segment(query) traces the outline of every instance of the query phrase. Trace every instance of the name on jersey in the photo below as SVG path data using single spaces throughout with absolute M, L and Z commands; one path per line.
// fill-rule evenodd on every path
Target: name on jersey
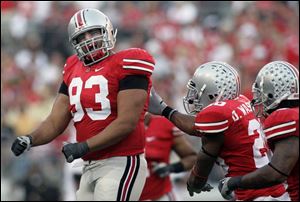
M 252 113 L 252 109 L 250 103 L 251 102 L 246 102 L 248 103 L 244 103 L 237 107 L 237 110 L 241 112 L 242 113 L 237 113 L 236 110 L 233 110 L 232 113 L 232 117 L 234 121 L 237 121 L 244 116 L 249 115 L 247 114 Z

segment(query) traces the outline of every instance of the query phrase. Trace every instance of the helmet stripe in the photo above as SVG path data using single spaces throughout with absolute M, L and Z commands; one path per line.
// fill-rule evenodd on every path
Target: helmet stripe
M 80 27 L 84 25 L 83 16 L 82 18 L 83 14 L 83 10 L 79 12 L 78 12 L 76 16 L 76 18 L 77 26 Z
M 81 15 L 82 22 L 84 26 L 86 25 L 86 21 L 84 15 L 85 10 L 82 10 Z
M 78 11 L 74 16 L 75 23 L 75 27 L 78 28 L 78 23 L 77 19 Z

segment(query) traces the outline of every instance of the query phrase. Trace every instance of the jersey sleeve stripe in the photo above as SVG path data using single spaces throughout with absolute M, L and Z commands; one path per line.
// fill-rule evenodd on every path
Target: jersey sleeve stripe
M 151 73 L 154 71 L 146 68 L 135 66 L 123 66 L 124 69 L 132 69 L 146 71 Z
M 274 133 L 265 137 L 268 139 L 278 136 L 289 133 L 296 131 L 296 128 L 293 128 L 288 130 L 277 132 L 278 133 Z
M 152 63 L 141 60 L 131 59 L 123 59 L 123 62 L 128 63 L 139 63 L 145 65 L 147 65 L 154 68 L 154 64 L 152 64 Z
M 228 123 L 228 120 L 225 120 L 225 121 L 210 123 L 195 123 L 195 125 L 200 127 L 202 126 L 206 127 L 204 126 L 215 126 L 222 125 Z
M 228 125 L 227 127 L 217 130 L 202 130 L 198 129 L 199 132 L 204 133 L 217 133 L 222 132 L 228 129 Z
M 295 125 L 297 123 L 294 121 L 290 122 L 288 122 L 283 124 L 277 125 L 273 127 L 265 129 L 264 132 L 266 133 L 276 129 L 288 126 L 293 125 Z

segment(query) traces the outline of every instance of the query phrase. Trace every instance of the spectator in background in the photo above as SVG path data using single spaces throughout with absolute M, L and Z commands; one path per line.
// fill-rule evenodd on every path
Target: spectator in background
M 288 186 L 287 189 L 292 201 L 299 201 L 299 71 L 292 65 L 283 61 L 275 61 L 265 65 L 259 72 L 253 85 L 253 93 L 254 98 L 252 104 L 256 110 L 257 116 L 267 118 L 264 122 L 264 130 L 269 146 L 273 150 L 273 155 L 270 163 L 252 172 L 242 176 L 228 177 L 221 180 L 219 186 L 222 196 L 228 200 L 234 197 L 233 191 L 240 189 L 259 189 L 272 186 L 287 181 Z
M 147 113 L 145 117 L 146 137 L 146 158 L 148 166 L 148 175 L 146 181 L 140 200 L 165 201 L 175 201 L 176 199 L 174 194 L 172 191 L 172 185 L 169 174 L 173 173 L 179 173 L 191 169 L 196 159 L 196 153 L 195 151 L 182 132 L 169 121 L 165 118 L 160 116 L 154 116 Z M 171 151 L 174 151 L 180 158 L 178 162 L 170 163 L 170 159 Z

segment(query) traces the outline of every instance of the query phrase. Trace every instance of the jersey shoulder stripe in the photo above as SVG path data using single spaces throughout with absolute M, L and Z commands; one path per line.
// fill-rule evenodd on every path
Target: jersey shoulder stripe
M 195 121 L 195 129 L 201 133 L 218 133 L 223 132 L 228 129 L 231 123 L 230 122 L 229 114 L 228 110 L 225 109 L 224 106 L 218 106 L 212 105 L 205 108 L 197 114 Z
M 283 139 L 290 136 L 299 136 L 299 125 L 298 127 L 299 113 L 298 108 L 283 108 L 275 111 L 269 116 L 267 118 L 264 123 L 264 132 L 267 140 L 271 143 L 276 140 L 281 139 Z
M 218 133 L 223 132 L 227 130 L 229 126 L 227 126 L 224 128 L 214 130 L 210 129 L 206 130 L 197 129 L 199 132 L 204 133 Z
M 292 128 L 292 129 L 282 131 L 274 133 L 267 135 L 266 136 L 267 139 L 270 139 L 278 136 L 283 135 L 296 131 L 296 128 Z
M 121 66 L 125 69 L 132 69 L 136 70 L 145 71 L 152 73 L 154 68 L 154 64 L 141 60 L 133 59 L 123 59 L 123 66 Z
M 215 126 L 222 125 L 228 123 L 228 120 L 225 120 L 225 121 L 210 123 L 195 123 L 196 126 Z
M 296 121 L 293 121 L 289 122 L 281 124 L 274 126 L 271 127 L 264 130 L 264 132 L 266 136 L 267 139 L 270 139 L 278 136 L 283 135 L 296 131 Z
M 296 121 L 293 121 L 289 122 L 281 124 L 268 128 L 267 128 L 263 131 L 266 133 L 272 131 L 276 129 L 278 129 L 289 126 L 297 124 L 296 123 Z
M 136 48 L 131 48 L 133 49 L 128 49 L 120 52 L 121 62 L 121 68 L 127 72 L 132 72 L 138 74 L 142 73 L 143 74 L 150 75 L 153 73 L 155 66 L 155 62 L 152 56 L 146 51 L 142 49 Z

